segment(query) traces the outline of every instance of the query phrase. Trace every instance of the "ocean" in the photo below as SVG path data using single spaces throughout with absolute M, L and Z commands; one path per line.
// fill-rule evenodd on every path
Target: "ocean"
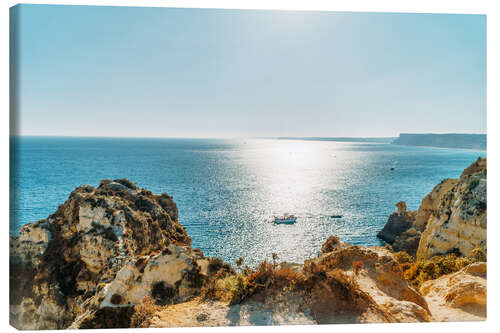
M 252 266 L 276 253 L 280 261 L 300 262 L 317 254 L 328 236 L 335 235 L 345 242 L 366 246 L 382 244 L 375 234 L 383 227 L 398 201 L 405 200 L 410 210 L 417 209 L 423 197 L 445 178 L 457 178 L 465 167 L 481 156 L 487 156 L 485 151 L 400 146 L 387 143 L 318 141 L 266 139 L 174 139 L 19 137 L 11 145 L 11 163 L 15 162 L 16 168 L 11 169 L 11 194 L 10 233 L 16 235 L 22 225 L 45 218 L 52 213 L 66 200 L 73 189 L 82 184 L 97 186 L 101 179 L 129 178 L 139 186 L 157 193 L 165 192 L 173 196 L 179 208 L 179 219 L 192 239 L 192 246 L 203 250 L 205 255 L 219 257 L 233 264 L 236 258 L 243 257 L 244 263 Z M 280 215 L 287 212 L 299 216 L 295 225 L 275 225 L 269 222 L 273 215 Z M 332 219 L 331 215 L 342 215 L 341 219 Z

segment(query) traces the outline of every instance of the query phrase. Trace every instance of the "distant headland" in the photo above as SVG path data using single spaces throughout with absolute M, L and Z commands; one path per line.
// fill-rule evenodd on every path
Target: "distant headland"
M 399 145 L 420 146 L 424 146 L 448 148 L 477 149 L 486 150 L 486 134 L 414 134 L 402 133 L 391 143 Z

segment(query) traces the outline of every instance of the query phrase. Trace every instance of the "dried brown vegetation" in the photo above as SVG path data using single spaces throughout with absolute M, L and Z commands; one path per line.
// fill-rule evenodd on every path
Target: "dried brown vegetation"
M 142 299 L 140 304 L 135 305 L 134 309 L 134 313 L 131 318 L 131 327 L 136 328 L 144 328 L 149 327 L 154 316 L 165 308 L 165 306 L 161 306 L 156 304 L 156 300 L 151 297 L 147 296 Z

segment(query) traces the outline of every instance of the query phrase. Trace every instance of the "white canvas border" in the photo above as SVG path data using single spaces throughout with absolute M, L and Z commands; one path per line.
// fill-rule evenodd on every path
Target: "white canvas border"
M 488 321 L 478 323 L 449 323 L 342 325 L 259 327 L 221 328 L 192 328 L 168 329 L 169 332 L 195 332 L 208 333 L 224 330 L 228 332 L 252 332 L 257 330 L 267 332 L 300 332 L 313 329 L 317 332 L 325 332 L 333 330 L 347 330 L 354 332 L 399 332 L 403 330 L 410 332 L 425 330 L 435 331 L 448 330 L 459 332 L 478 330 L 491 330 L 499 325 L 499 288 L 496 281 L 499 271 L 498 266 L 499 240 L 500 229 L 497 222 L 499 214 L 495 209 L 499 198 L 499 160 L 497 147 L 500 139 L 499 123 L 499 65 L 500 53 L 499 48 L 500 14 L 498 1 L 426 0 L 413 1 L 391 0 L 379 0 L 375 1 L 365 0 L 338 1 L 316 0 L 301 1 L 293 0 L 254 0 L 210 0 L 202 1 L 186 0 L 182 1 L 124 0 L 104 0 L 100 1 L 82 0 L 65 1 L 50 0 L 46 1 L 28 1 L 35 4 L 108 5 L 163 7 L 265 9 L 354 11 L 387 12 L 441 13 L 487 14 L 487 58 L 487 92 L 488 100 L 487 104 L 488 168 L 488 202 L 490 206 L 488 217 L 490 223 L 488 227 L 488 276 Z M 3 239 L 1 253 L 4 272 L 1 276 L 2 288 L 1 311 L 1 327 L 7 331 L 16 331 L 8 324 L 8 285 L 9 281 L 8 267 L 9 189 L 9 141 L 8 137 L 9 129 L 9 19 L 8 8 L 18 3 L 14 1 L 4 1 L 2 7 L 1 33 L 2 81 L 2 109 L 0 122 L 2 138 L 0 142 L 0 150 L 2 159 L 0 180 L 2 235 Z M 135 332 L 128 330 L 113 330 L 113 332 Z

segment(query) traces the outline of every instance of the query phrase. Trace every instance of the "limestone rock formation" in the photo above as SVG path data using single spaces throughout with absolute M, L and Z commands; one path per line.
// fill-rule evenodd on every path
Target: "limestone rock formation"
M 417 253 L 417 258 L 428 258 L 433 256 L 450 252 L 454 252 L 460 255 L 468 256 L 475 247 L 486 249 L 487 224 L 486 226 L 487 198 L 486 193 L 487 181 L 486 158 L 480 158 L 465 170 L 459 180 L 441 196 L 437 210 L 431 213 L 422 234 Z
M 422 259 L 451 252 L 467 256 L 476 247 L 486 248 L 486 158 L 480 158 L 464 171 L 459 179 L 445 179 L 432 190 L 423 200 L 418 210 L 405 212 L 402 204 L 398 202 L 398 211 L 390 215 L 387 223 L 377 236 L 393 246 L 394 251 L 405 251 Z
M 10 301 L 11 325 L 21 329 L 58 329 L 70 327 L 96 327 L 92 319 L 106 314 L 107 322 L 102 321 L 99 327 L 127 326 L 127 313 L 146 293 L 165 302 L 183 301 L 198 293 L 206 272 L 207 261 L 200 252 L 190 249 L 190 239 L 177 219 L 178 214 L 176 205 L 172 198 L 166 194 L 158 195 L 137 187 L 125 178 L 113 181 L 103 180 L 97 188 L 82 185 L 73 191 L 66 202 L 59 207 L 57 211 L 46 219 L 23 226 L 18 237 L 10 239 Z
M 403 201 L 401 201 L 397 203 L 396 206 L 398 209 L 397 214 L 400 215 L 405 215 L 407 211 L 407 206 L 405 202 Z
M 415 212 L 406 212 L 406 204 L 403 202 L 399 202 L 397 205 L 398 211 L 390 215 L 388 221 L 384 227 L 377 235 L 377 236 L 385 241 L 390 244 L 393 244 L 396 240 L 396 238 L 409 229 L 413 227 L 413 224 L 415 220 Z
M 470 265 L 455 273 L 443 276 L 437 279 L 425 282 L 420 288 L 420 291 L 427 301 L 433 314 L 433 319 L 437 321 L 459 321 L 482 320 L 486 319 L 486 305 L 487 297 L 486 286 L 486 262 L 479 262 Z
M 322 267 L 330 267 L 324 274 L 329 275 L 339 271 L 348 276 L 351 282 L 351 292 L 357 295 L 364 302 L 345 304 L 341 301 L 342 297 L 332 302 L 329 312 L 324 317 L 322 323 L 339 322 L 334 310 L 338 306 L 340 311 L 347 317 L 344 322 L 415 322 L 430 321 L 431 315 L 427 303 L 417 290 L 413 288 L 405 278 L 391 254 L 387 249 L 374 247 L 370 248 L 340 243 L 331 251 L 323 253 L 316 259 L 305 263 L 304 267 L 312 264 Z M 312 310 L 320 304 L 325 297 L 332 297 L 332 293 L 318 291 L 324 286 L 319 284 L 312 289 L 319 289 L 311 304 Z M 353 311 L 345 311 L 349 308 Z

